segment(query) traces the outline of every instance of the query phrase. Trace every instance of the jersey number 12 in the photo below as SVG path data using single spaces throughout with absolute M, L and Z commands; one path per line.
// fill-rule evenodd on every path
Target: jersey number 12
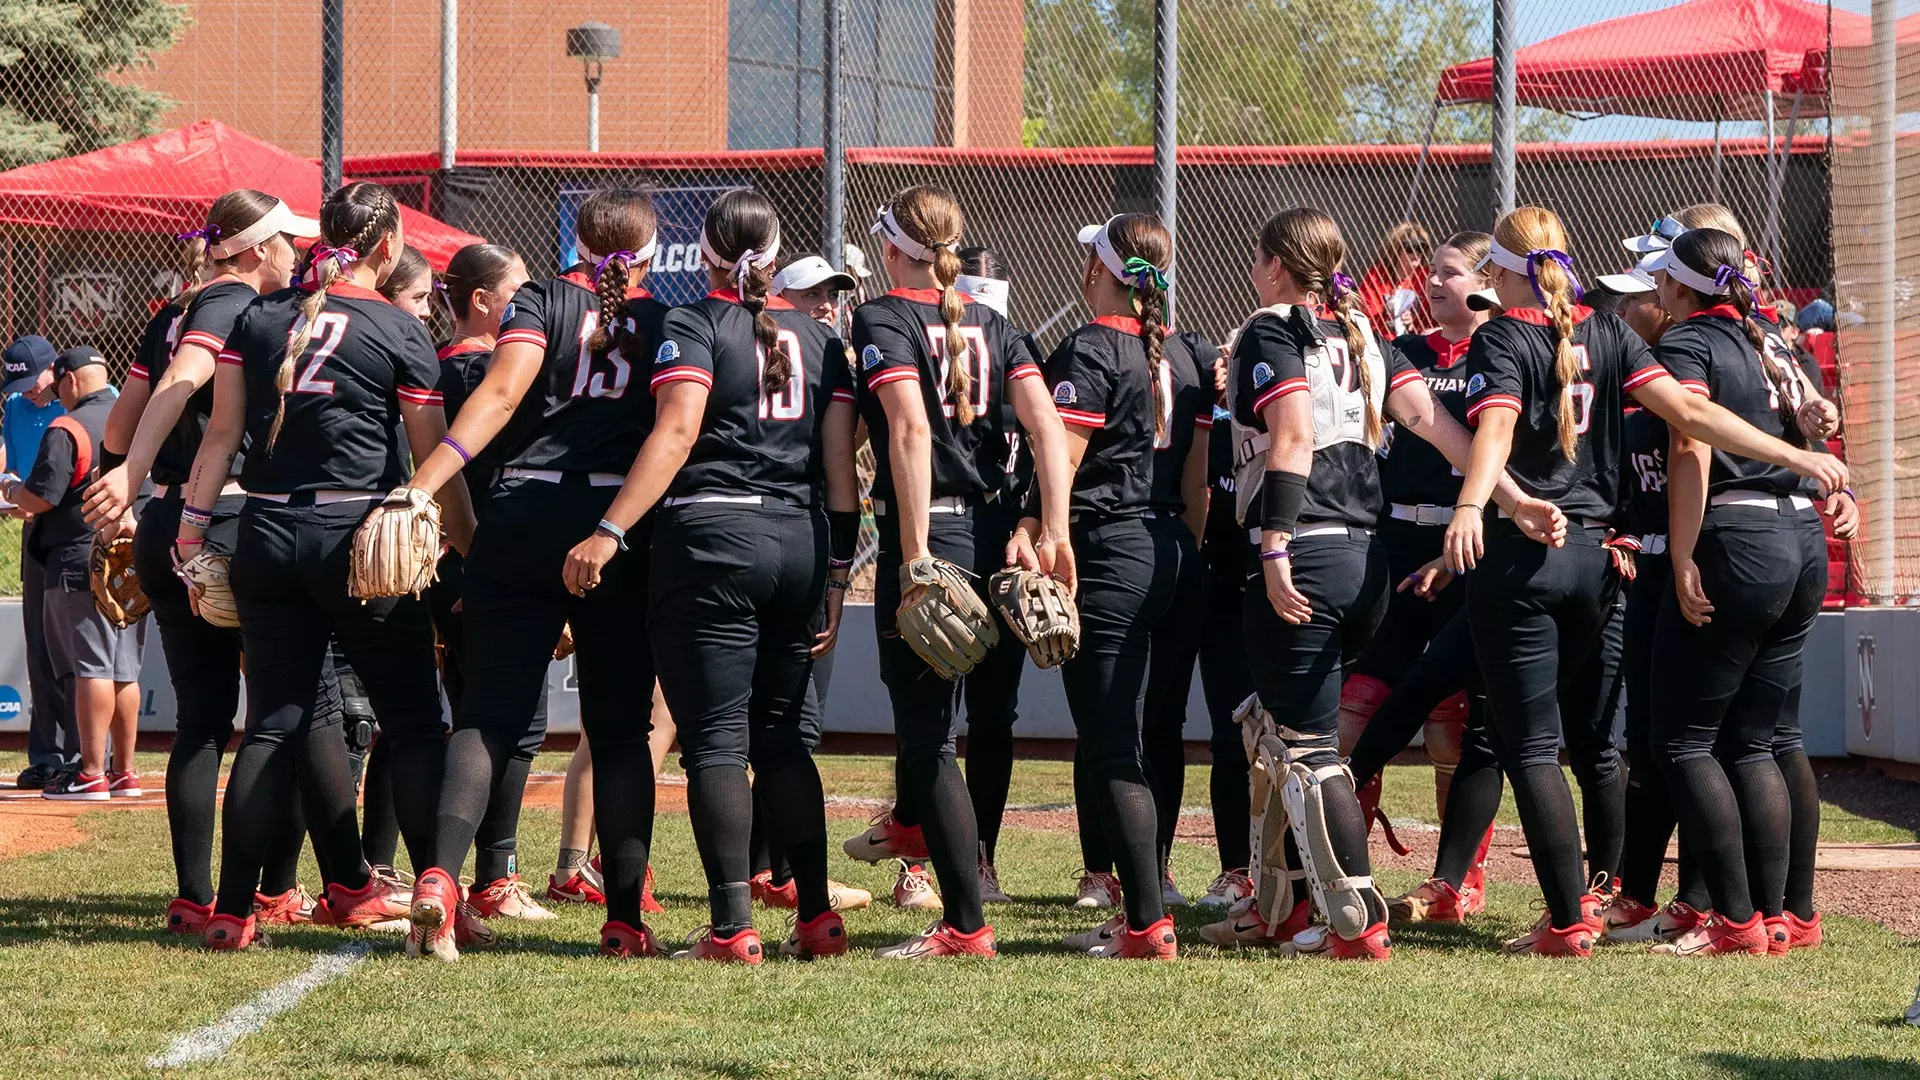
M 309 361 L 301 371 L 292 388 L 292 392 L 325 395 L 332 394 L 335 387 L 333 381 L 320 379 L 318 375 L 327 360 L 341 344 L 350 318 L 346 313 L 323 312 L 314 318 L 309 343 L 318 343 Z M 298 329 L 289 332 L 289 348 Z

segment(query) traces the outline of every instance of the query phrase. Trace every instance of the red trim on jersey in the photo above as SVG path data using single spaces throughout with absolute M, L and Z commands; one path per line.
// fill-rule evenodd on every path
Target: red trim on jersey
M 1531 324 L 1544 326 L 1551 325 L 1551 318 L 1548 312 L 1539 308 L 1511 308 L 1503 311 L 1501 317 L 1513 318 Z M 1574 305 L 1572 313 L 1573 324 L 1577 325 L 1593 315 L 1593 309 L 1584 305 Z
M 830 400 L 834 402 L 843 402 L 851 404 L 856 402 L 856 398 L 853 392 L 843 389 L 836 389 L 831 392 Z
M 1204 416 L 1196 415 L 1193 420 L 1194 426 L 1201 429 L 1211 429 L 1214 425 L 1211 410 Z
M 456 356 L 487 352 L 491 351 L 488 347 L 474 342 L 467 341 L 449 344 L 438 351 L 436 355 L 438 360 L 446 360 Z
M 495 349 L 514 343 L 525 343 L 533 345 L 544 350 L 549 342 L 546 335 L 540 331 L 529 328 L 523 328 L 506 331 L 497 338 Z
M 597 295 L 597 289 L 591 277 L 583 273 L 575 271 L 562 274 L 559 279 L 575 285 Z M 634 299 L 651 298 L 652 294 L 646 289 L 642 287 L 629 287 L 626 291 L 625 297 L 630 300 Z
M 146 380 L 150 378 L 149 372 L 145 366 L 136 362 L 130 366 L 128 374 L 129 379 L 137 379 Z
M 1469 425 L 1475 424 L 1478 414 L 1485 409 L 1492 407 L 1511 409 L 1517 413 L 1523 411 L 1521 401 L 1517 396 L 1508 394 L 1490 394 L 1468 408 L 1467 417 Z
M 1009 371 L 1007 378 L 1012 379 L 1037 378 L 1042 374 L 1038 366 L 1031 363 L 1021 363 Z
M 437 390 L 404 386 L 396 386 L 396 395 L 400 400 L 419 405 L 443 405 L 443 395 Z
M 1776 324 L 1779 322 L 1779 316 L 1777 308 L 1773 305 L 1759 304 L 1754 307 L 1755 313 Z
M 1395 376 L 1390 380 L 1389 393 L 1411 383 L 1424 380 L 1424 376 L 1418 370 L 1409 370 Z
M 1436 369 L 1443 370 L 1450 369 L 1465 359 L 1471 343 L 1471 335 L 1456 342 L 1447 340 L 1441 330 L 1435 330 L 1426 337 L 1426 343 L 1436 354 Z
M 1696 312 L 1688 319 L 1704 317 L 1721 317 L 1742 322 L 1745 318 L 1732 303 L 1720 303 Z
M 887 296 L 901 298 L 917 302 L 935 305 L 942 303 L 942 291 L 938 289 L 917 289 L 897 288 L 887 293 Z M 962 292 L 956 291 L 963 305 L 970 305 L 976 302 L 973 298 Z
M 243 364 L 243 360 L 240 354 L 230 351 L 223 350 L 216 357 L 216 364 L 226 364 L 239 366 Z
M 1308 381 L 1302 377 L 1283 381 L 1256 398 L 1252 408 L 1256 414 L 1263 410 L 1266 405 L 1290 393 L 1309 390 Z
M 1065 408 L 1056 408 L 1063 423 L 1084 427 L 1095 428 L 1104 428 L 1107 416 L 1103 413 L 1091 413 Z
M 368 289 L 348 281 L 335 281 L 326 288 L 327 295 L 348 299 L 366 300 L 391 305 L 391 301 L 373 289 Z M 300 288 L 310 293 L 313 289 L 313 283 L 309 281 L 301 283 Z
M 710 299 L 718 299 L 728 303 L 739 304 L 744 303 L 736 290 L 730 288 L 712 290 L 704 297 Z M 770 294 L 766 299 L 765 306 L 767 310 L 795 310 L 793 305 L 780 296 Z
M 179 348 L 190 344 L 201 347 L 217 355 L 224 347 L 225 343 L 224 339 L 206 331 L 194 330 L 183 335 L 176 346 L 176 353 Z
M 665 369 L 654 374 L 649 383 L 649 389 L 655 391 L 664 384 L 677 381 L 688 381 L 697 382 L 710 389 L 713 384 L 713 375 L 704 369 L 688 365 L 684 365 Z
M 1662 365 L 1652 364 L 1627 377 L 1623 383 L 1623 389 L 1630 391 L 1650 383 L 1664 377 L 1670 377 L 1670 373 Z
M 879 371 L 867 380 L 867 386 L 871 390 L 892 382 L 911 379 L 917 382 L 920 378 L 917 369 L 910 367 L 899 367 Z
M 1111 315 L 1103 315 L 1093 319 L 1092 324 L 1107 327 L 1134 336 L 1140 336 L 1142 332 L 1142 320 L 1137 318 Z
M 1694 380 L 1679 380 L 1680 385 L 1687 390 L 1702 396 L 1711 397 L 1711 390 L 1706 382 Z

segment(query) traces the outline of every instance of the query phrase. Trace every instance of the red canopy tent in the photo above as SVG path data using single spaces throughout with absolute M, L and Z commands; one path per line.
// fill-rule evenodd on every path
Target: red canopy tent
M 78 156 L 0 172 L 0 228 L 21 227 L 89 232 L 170 234 L 199 226 L 214 199 L 233 188 L 253 188 L 281 198 L 298 214 L 316 216 L 321 202 L 322 179 L 319 165 L 214 120 L 202 120 L 178 129 Z M 404 239 L 423 253 L 440 270 L 460 247 L 482 240 L 405 206 L 401 209 Z

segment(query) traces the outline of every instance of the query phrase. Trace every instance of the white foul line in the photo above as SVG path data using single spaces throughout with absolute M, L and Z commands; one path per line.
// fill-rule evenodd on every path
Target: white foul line
M 345 945 L 317 957 L 305 971 L 266 990 L 252 1000 L 235 1007 L 217 1021 L 176 1038 L 165 1052 L 148 1059 L 147 1066 L 154 1068 L 170 1068 L 220 1059 L 240 1039 L 261 1030 L 269 1019 L 296 1006 L 308 993 L 343 975 L 364 959 L 371 947 L 369 943 L 357 942 Z

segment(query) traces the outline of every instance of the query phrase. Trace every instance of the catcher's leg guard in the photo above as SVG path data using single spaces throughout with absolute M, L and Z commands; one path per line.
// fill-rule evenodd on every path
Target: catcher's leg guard
M 1443 818 L 1452 777 L 1461 759 L 1469 706 L 1464 690 L 1446 699 L 1433 709 L 1424 725 L 1424 740 L 1427 754 L 1434 767 L 1437 805 Z
M 1286 812 L 1279 793 L 1285 748 L 1269 715 L 1255 696 L 1250 696 L 1235 710 L 1235 720 L 1240 726 L 1243 744 L 1249 758 L 1250 814 L 1249 822 L 1250 860 L 1248 874 L 1255 884 L 1254 903 L 1257 912 L 1269 927 L 1279 927 L 1293 910 L 1295 883 L 1304 880 L 1305 872 L 1289 868 L 1286 853 L 1287 823 Z
M 1370 909 L 1384 910 L 1384 902 L 1369 875 L 1348 876 L 1335 849 L 1326 824 L 1324 784 L 1336 778 L 1345 778 L 1350 786 L 1353 778 L 1343 763 L 1308 764 L 1310 759 L 1325 760 L 1334 749 L 1332 737 L 1307 735 L 1280 729 L 1285 748 L 1285 775 L 1281 785 L 1281 800 L 1314 898 L 1332 930 L 1342 938 L 1352 940 L 1364 934 L 1373 920 Z
M 1339 752 L 1342 757 L 1349 756 L 1373 716 L 1391 695 L 1393 689 L 1380 679 L 1364 675 L 1353 675 L 1346 679 L 1342 687 L 1339 706 Z

